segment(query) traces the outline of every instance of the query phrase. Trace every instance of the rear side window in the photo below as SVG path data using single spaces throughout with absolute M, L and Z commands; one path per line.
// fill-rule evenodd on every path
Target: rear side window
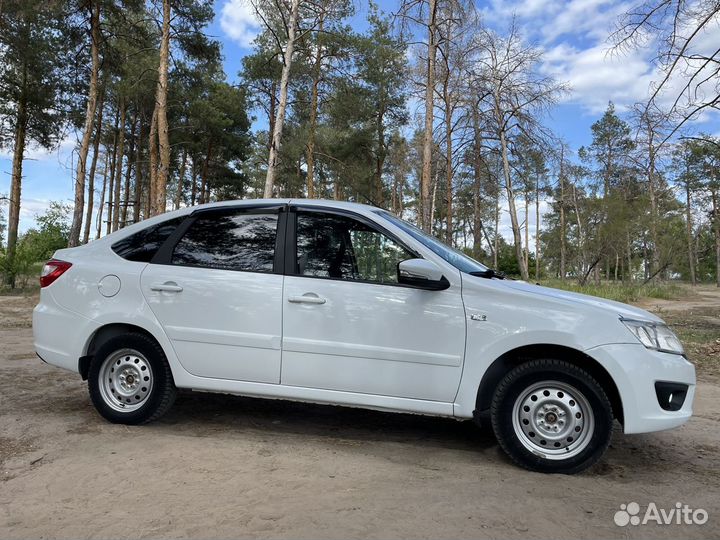
M 114 252 L 125 259 L 138 262 L 150 262 L 157 251 L 177 227 L 185 218 L 185 216 L 177 218 L 171 219 L 149 227 L 116 242 L 111 247 Z
M 278 214 L 232 213 L 213 214 L 200 214 L 175 247 L 170 264 L 240 271 L 273 272 L 278 219 Z

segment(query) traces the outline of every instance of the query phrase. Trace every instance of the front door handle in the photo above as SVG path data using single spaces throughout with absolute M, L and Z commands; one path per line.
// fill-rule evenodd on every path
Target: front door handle
M 319 297 L 316 293 L 312 293 L 308 292 L 301 296 L 291 296 L 287 298 L 290 303 L 297 303 L 318 304 L 318 305 L 326 303 L 326 299 Z
M 179 286 L 174 282 L 169 281 L 161 284 L 153 284 L 149 287 L 152 291 L 167 292 L 176 292 L 178 293 L 183 291 L 183 287 Z

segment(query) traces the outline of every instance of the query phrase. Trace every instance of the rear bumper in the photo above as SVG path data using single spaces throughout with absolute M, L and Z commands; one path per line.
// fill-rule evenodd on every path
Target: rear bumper
M 673 428 L 681 425 L 688 421 L 692 414 L 692 406 L 696 385 L 695 367 L 682 356 L 649 350 L 640 344 L 613 344 L 592 348 L 585 352 L 594 358 L 608 371 L 617 386 L 623 406 L 624 432 L 629 434 L 659 431 Z M 679 389 L 671 394 L 666 391 L 669 389 Z M 678 406 L 678 401 L 683 391 L 682 402 Z M 669 399 L 674 402 L 669 406 Z
M 82 355 L 86 344 L 87 336 L 91 335 L 97 325 L 88 318 L 62 307 L 56 302 L 49 290 L 41 291 L 40 303 L 33 309 L 33 336 L 35 352 L 46 363 L 72 371 L 79 372 L 78 361 Z

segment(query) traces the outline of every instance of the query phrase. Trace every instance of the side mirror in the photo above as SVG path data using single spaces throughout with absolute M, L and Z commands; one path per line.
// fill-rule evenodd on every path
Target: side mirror
M 398 283 L 417 288 L 429 290 L 442 290 L 447 289 L 450 285 L 449 281 L 443 276 L 442 271 L 435 263 L 424 259 L 415 258 L 402 261 L 398 265 Z

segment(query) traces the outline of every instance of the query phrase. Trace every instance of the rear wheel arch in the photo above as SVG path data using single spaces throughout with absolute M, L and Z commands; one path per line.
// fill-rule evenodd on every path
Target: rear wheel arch
M 594 377 L 602 387 L 611 403 L 614 417 L 623 423 L 623 410 L 622 401 L 616 385 L 610 374 L 598 361 L 581 351 L 565 346 L 550 344 L 535 344 L 521 347 L 508 351 L 495 360 L 485 372 L 478 388 L 474 415 L 478 420 L 488 415 L 495 390 L 500 382 L 509 371 L 521 364 L 538 359 L 558 359 L 571 363 L 584 370 Z
M 153 334 L 147 330 L 139 326 L 126 323 L 111 323 L 98 328 L 90 337 L 85 348 L 85 352 L 83 356 L 79 358 L 78 365 L 78 370 L 83 380 L 87 380 L 90 364 L 97 350 L 105 343 L 109 340 L 117 336 L 131 333 L 144 335 L 156 343 L 162 350 L 162 346 Z

